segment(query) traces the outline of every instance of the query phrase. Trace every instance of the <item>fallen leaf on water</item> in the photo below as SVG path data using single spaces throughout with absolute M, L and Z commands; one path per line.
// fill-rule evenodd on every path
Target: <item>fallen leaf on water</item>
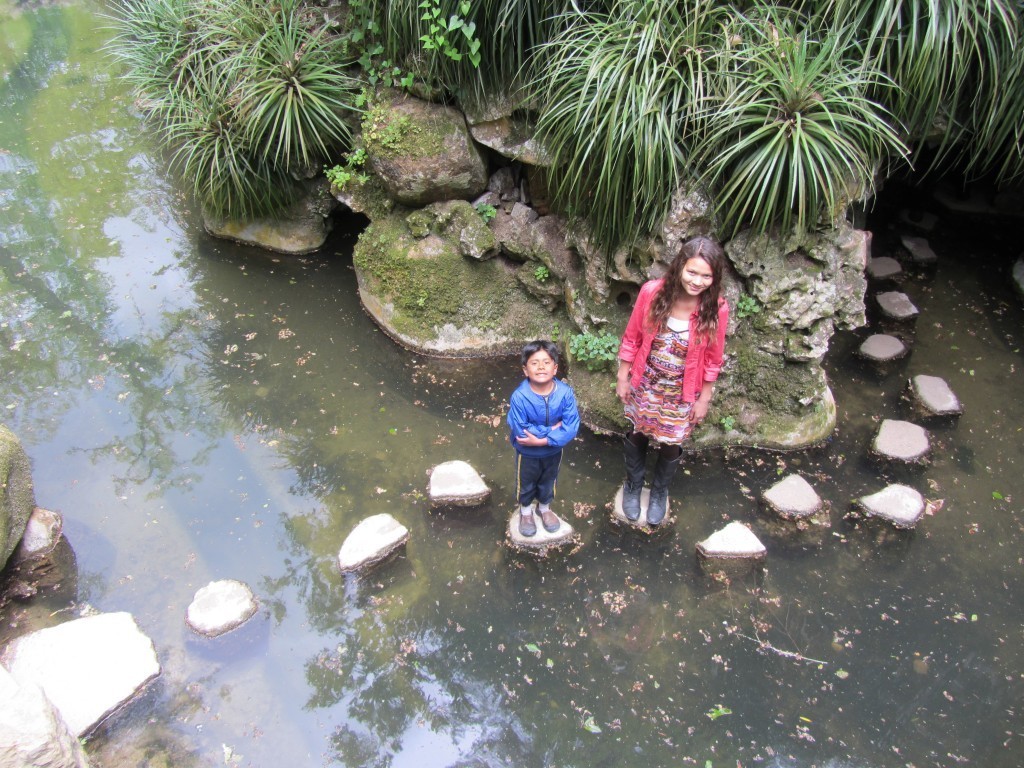
M 591 733 L 601 733 L 602 729 L 598 726 L 594 720 L 593 716 L 589 716 L 584 720 L 582 725 L 585 730 Z

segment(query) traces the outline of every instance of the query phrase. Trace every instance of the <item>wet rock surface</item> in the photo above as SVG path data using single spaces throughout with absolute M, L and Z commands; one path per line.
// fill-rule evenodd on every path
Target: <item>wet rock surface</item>
M 60 540 L 63 529 L 63 519 L 58 513 L 38 507 L 35 507 L 26 525 L 23 537 L 13 556 L 13 562 L 19 563 L 38 558 L 44 557 L 54 550 Z
M 906 356 L 910 350 L 899 338 L 886 334 L 872 334 L 859 346 L 858 353 L 863 358 L 876 362 L 886 362 L 899 359 Z
M 876 493 L 858 499 L 856 505 L 865 515 L 887 521 L 897 528 L 904 529 L 913 529 L 924 514 L 926 506 L 923 496 L 913 488 L 900 484 L 893 484 Z
M 31 515 L 36 507 L 30 466 L 28 458 L 17 436 L 5 426 L 0 423 L 0 487 L 4 491 L 0 496 L 0 570 L 19 544 Z
M 491 491 L 480 475 L 467 461 L 453 460 L 436 466 L 432 471 L 428 485 L 428 495 L 432 506 L 476 506 L 490 498 Z
M 922 237 L 910 235 L 903 235 L 900 239 L 901 243 L 910 255 L 913 262 L 919 264 L 934 264 L 937 260 L 937 256 L 930 246 L 928 240 Z
M 160 668 L 152 641 L 142 633 L 131 614 L 119 612 L 94 615 L 77 619 L 21 636 L 10 643 L 0 656 L 0 661 L 16 678 L 29 680 L 39 686 L 60 713 L 72 733 L 81 738 L 136 695 L 151 680 L 160 674 Z
M 339 552 L 338 561 L 340 570 L 345 573 L 363 570 L 384 560 L 409 540 L 409 530 L 389 514 L 383 513 L 366 518 L 360 522 L 345 540 Z
M 913 319 L 919 314 L 918 308 L 913 304 L 908 296 L 901 292 L 892 291 L 877 294 L 875 299 L 883 315 L 890 319 L 902 321 Z
M 258 606 L 256 599 L 250 587 L 241 581 L 226 579 L 212 582 L 197 591 L 186 613 L 186 621 L 189 627 L 200 634 L 209 637 L 216 637 L 232 630 L 243 624 L 255 614 Z
M 895 461 L 910 463 L 918 463 L 923 461 L 928 455 L 930 448 L 928 433 L 923 427 L 908 421 L 884 419 L 872 444 L 872 451 L 879 457 Z
M 891 279 L 901 275 L 903 271 L 899 262 L 894 258 L 885 256 L 881 257 L 871 258 L 868 262 L 866 271 L 869 277 L 873 279 L 880 280 Z
M 823 502 L 809 482 L 800 475 L 792 474 L 783 479 L 762 494 L 762 499 L 771 510 L 781 518 L 792 520 L 813 516 L 822 510 Z
M 961 402 L 945 380 L 939 377 L 921 374 L 913 377 L 910 383 L 910 394 L 916 407 L 928 414 L 938 416 L 960 415 L 963 411 Z
M 767 551 L 765 547 L 749 527 L 741 522 L 734 521 L 697 544 L 696 548 L 699 555 L 707 559 L 740 560 L 760 560 L 765 558 Z

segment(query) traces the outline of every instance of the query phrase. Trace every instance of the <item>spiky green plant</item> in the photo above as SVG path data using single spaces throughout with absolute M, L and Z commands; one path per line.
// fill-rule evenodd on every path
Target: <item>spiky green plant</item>
M 709 100 L 709 63 L 715 43 L 716 24 L 721 14 L 715 3 L 702 0 L 685 4 L 669 0 L 618 0 L 606 15 L 577 12 L 565 20 L 565 30 L 544 46 L 545 68 L 534 82 L 534 100 L 542 105 L 537 134 L 558 160 L 549 175 L 556 202 L 570 213 L 586 215 L 596 238 L 609 251 L 653 230 L 665 215 L 675 190 L 690 173 L 691 147 L 703 135 Z
M 723 101 L 708 117 L 708 129 L 695 155 L 702 168 L 702 181 L 711 189 L 727 232 L 750 224 L 762 232 L 774 224 L 803 230 L 838 220 L 851 202 L 871 194 L 876 177 L 890 158 L 903 156 L 906 150 L 890 121 L 892 117 L 868 95 L 886 85 L 886 78 L 860 57 L 852 28 L 815 34 L 796 14 L 762 4 L 747 16 L 737 16 L 730 32 L 735 48 L 721 52 L 715 86 Z

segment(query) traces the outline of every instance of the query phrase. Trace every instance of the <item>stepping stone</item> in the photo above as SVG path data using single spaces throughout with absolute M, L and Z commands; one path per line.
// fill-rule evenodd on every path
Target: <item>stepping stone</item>
M 254 615 L 257 609 L 257 602 L 250 588 L 241 581 L 227 579 L 211 582 L 197 591 L 186 613 L 186 624 L 196 632 L 207 637 L 216 637 L 238 627 Z
M 912 303 L 907 295 L 901 292 L 892 291 L 877 294 L 875 298 L 884 316 L 890 319 L 899 320 L 909 320 L 920 314 L 918 308 Z
M 924 514 L 926 506 L 924 498 L 918 491 L 905 485 L 893 484 L 878 492 L 858 499 L 855 504 L 868 516 L 882 519 L 901 529 L 913 529 Z
M 675 520 L 672 514 L 671 497 L 667 498 L 665 518 L 657 526 L 652 526 L 647 523 L 647 511 L 649 503 L 650 487 L 644 487 L 641 491 L 641 515 L 636 521 L 629 520 L 625 515 L 622 509 L 623 486 L 619 486 L 612 505 L 612 516 L 613 522 L 649 533 L 660 530 L 673 524 Z
M 924 238 L 908 235 L 901 235 L 901 242 L 904 247 L 909 253 L 913 262 L 920 264 L 934 264 L 939 259 L 930 246 L 928 240 Z
M 896 259 L 889 257 L 878 257 L 869 259 L 866 270 L 869 277 L 878 280 L 889 279 L 898 276 L 902 273 L 902 268 L 900 264 Z
M 71 731 L 78 737 L 85 735 L 137 694 L 148 682 L 160 674 L 160 668 L 152 641 L 141 632 L 130 613 L 118 612 L 94 615 L 70 621 L 16 638 L 4 650 L 0 660 L 15 678 L 29 680 L 40 687 L 59 712 Z
M 911 379 L 910 386 L 912 396 L 915 404 L 928 413 L 936 416 L 959 415 L 963 412 L 962 406 L 958 398 L 945 381 L 939 377 L 924 375 L 917 375 Z
M 358 524 L 345 540 L 339 552 L 338 559 L 340 569 L 342 573 L 358 571 L 381 562 L 399 548 L 407 543 L 410 531 L 389 514 L 383 513 L 366 518 Z
M 432 470 L 428 487 L 428 494 L 432 507 L 449 506 L 476 506 L 486 501 L 490 496 L 491 491 L 481 477 L 469 463 L 459 460 L 441 463 Z
M 929 212 L 910 211 L 905 209 L 900 214 L 901 220 L 923 231 L 929 231 L 933 230 L 938 221 L 938 217 L 934 214 Z
M 60 514 L 36 506 L 29 518 L 22 538 L 12 557 L 12 562 L 17 563 L 42 558 L 52 552 L 60 540 L 63 528 L 63 520 Z
M 1012 270 L 1012 276 L 1015 287 L 1019 295 L 1024 299 L 1024 257 L 1017 259 Z
M 909 463 L 919 463 L 924 460 L 928 453 L 930 448 L 929 440 L 927 431 L 921 426 L 905 421 L 884 419 L 872 444 L 872 449 L 875 453 L 884 458 Z
M 548 548 L 555 547 L 574 542 L 575 532 L 572 526 L 565 520 L 559 516 L 560 527 L 554 532 L 549 532 L 543 527 L 539 515 L 535 514 L 537 530 L 533 536 L 527 537 L 520 534 L 518 525 L 520 513 L 517 507 L 510 517 L 507 528 L 507 537 L 513 546 L 524 551 L 535 551 L 544 554 Z
M 813 515 L 822 510 L 823 502 L 814 489 L 803 477 L 797 474 L 792 474 L 777 483 L 762 494 L 762 498 L 769 508 L 782 518 L 790 520 L 805 518 Z
M 907 355 L 909 351 L 908 347 L 896 337 L 885 334 L 875 334 L 868 337 L 858 349 L 858 354 L 867 359 L 878 362 L 886 362 L 898 359 Z
M 737 521 L 733 521 L 724 528 L 714 533 L 706 539 L 696 545 L 698 554 L 706 559 L 745 560 L 760 560 L 765 558 L 767 550 L 748 526 Z

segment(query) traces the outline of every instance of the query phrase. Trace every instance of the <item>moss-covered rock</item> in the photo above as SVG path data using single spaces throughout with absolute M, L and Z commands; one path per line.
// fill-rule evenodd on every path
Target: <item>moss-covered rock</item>
M 0 569 L 4 566 L 22 538 L 28 521 L 35 507 L 34 491 L 29 460 L 17 436 L 4 425 L 0 425 Z

